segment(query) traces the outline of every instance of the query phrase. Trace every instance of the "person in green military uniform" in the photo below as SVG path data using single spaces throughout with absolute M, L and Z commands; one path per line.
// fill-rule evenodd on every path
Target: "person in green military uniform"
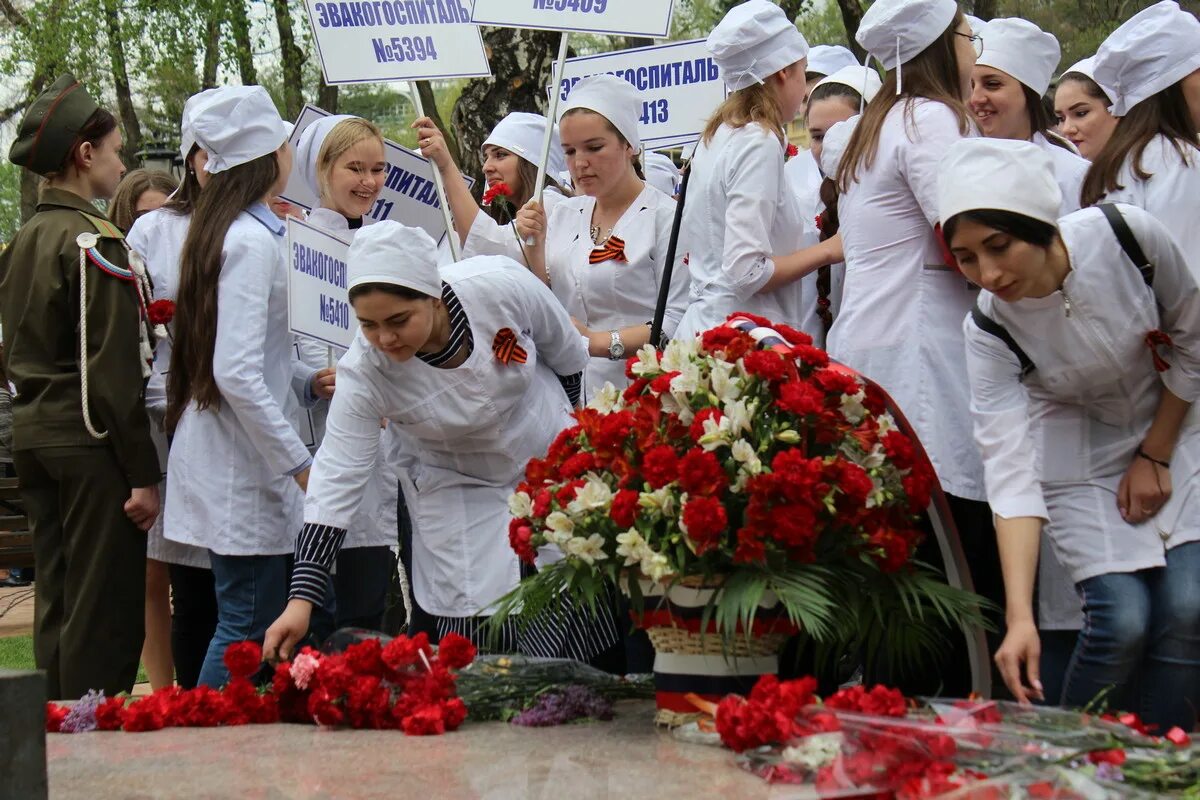
M 37 666 L 47 672 L 50 698 L 76 698 L 94 688 L 111 694 L 132 689 L 142 646 L 146 533 L 158 513 L 160 470 L 142 397 L 152 341 L 145 313 L 149 287 L 136 256 L 131 259 L 120 232 L 91 202 L 111 196 L 125 171 L 120 157 L 121 137 L 114 116 L 97 105 L 74 76 L 66 74 L 39 96 L 27 112 L 9 154 L 11 162 L 47 177 L 35 213 L 0 255 L 0 316 L 5 336 L 4 367 L 16 390 L 13 405 L 13 457 L 33 535 L 36 572 L 34 651 Z

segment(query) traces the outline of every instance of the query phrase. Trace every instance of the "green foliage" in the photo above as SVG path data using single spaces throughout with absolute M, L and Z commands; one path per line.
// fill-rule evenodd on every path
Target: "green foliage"
M 5 158 L 0 161 L 0 244 L 9 241 L 20 226 L 20 169 L 12 164 Z

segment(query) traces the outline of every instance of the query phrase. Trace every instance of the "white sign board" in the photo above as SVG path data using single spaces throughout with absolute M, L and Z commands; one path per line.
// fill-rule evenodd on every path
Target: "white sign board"
M 658 38 L 666 38 L 669 34 L 673 0 L 475 0 L 471 21 L 479 25 L 571 31 Z
M 612 74 L 627 81 L 639 90 L 643 100 L 638 133 L 647 149 L 659 149 L 682 145 L 698 140 L 708 119 L 726 96 L 726 89 L 714 60 L 706 49 L 704 39 L 657 46 L 645 47 L 570 59 L 566 61 L 559 89 L 560 100 L 565 101 L 574 85 L 583 78 L 602 73 Z
M 288 257 L 288 309 L 289 329 L 294 333 L 321 341 L 329 345 L 349 349 L 358 323 L 349 304 L 347 282 L 347 258 L 349 243 L 326 231 L 293 218 L 287 218 Z
M 327 2 L 304 0 L 314 34 L 318 53 L 326 83 L 333 84 L 473 77 L 487 77 L 491 75 L 479 27 L 471 23 L 467 0 L 369 0 L 362 2 Z
M 364 219 L 365 223 L 388 219 L 424 229 L 437 243 L 446 235 L 446 226 L 433 179 L 434 164 L 410 150 L 389 140 L 385 140 L 385 158 L 387 162 L 384 187 L 374 205 Z M 319 204 L 319 198 L 300 175 L 298 160 L 294 159 L 287 186 L 281 197 L 310 211 Z M 294 148 L 306 127 L 321 117 L 328 116 L 328 112 L 308 104 L 298 118 L 290 140 Z M 463 177 L 469 186 L 473 186 L 474 180 Z

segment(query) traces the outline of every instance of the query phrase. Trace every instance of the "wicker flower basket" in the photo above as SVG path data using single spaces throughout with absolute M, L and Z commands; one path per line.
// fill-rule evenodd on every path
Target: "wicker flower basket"
M 761 600 L 754 624 L 748 636 L 742 632 L 730 641 L 723 640 L 712 619 L 702 631 L 702 615 L 711 598 L 720 591 L 719 581 L 706 584 L 699 578 L 687 577 L 669 587 L 643 578 L 638 579 L 645 604 L 644 615 L 634 617 L 635 624 L 646 631 L 655 649 L 654 673 L 657 705 L 656 724 L 674 727 L 703 716 L 685 696 L 692 693 L 715 703 L 730 692 L 747 693 L 759 676 L 778 672 L 778 655 L 787 639 L 797 632 L 775 597 L 768 593 Z

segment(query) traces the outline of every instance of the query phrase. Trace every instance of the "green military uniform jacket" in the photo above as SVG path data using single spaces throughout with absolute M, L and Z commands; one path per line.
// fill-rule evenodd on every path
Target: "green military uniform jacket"
M 16 390 L 13 405 L 13 451 L 60 446 L 111 446 L 131 487 L 157 486 L 161 473 L 146 414 L 140 347 L 141 325 L 138 296 L 133 284 L 110 275 L 88 262 L 87 289 L 89 408 L 94 427 L 109 434 L 98 440 L 88 433 L 82 415 L 79 357 L 80 250 L 75 238 L 86 231 L 100 237 L 96 250 L 108 260 L 124 268 L 129 260 L 120 233 L 106 222 L 95 206 L 71 192 L 46 186 L 34 214 L 0 255 L 0 321 L 5 335 L 5 369 Z M 87 216 L 100 219 L 99 226 Z

